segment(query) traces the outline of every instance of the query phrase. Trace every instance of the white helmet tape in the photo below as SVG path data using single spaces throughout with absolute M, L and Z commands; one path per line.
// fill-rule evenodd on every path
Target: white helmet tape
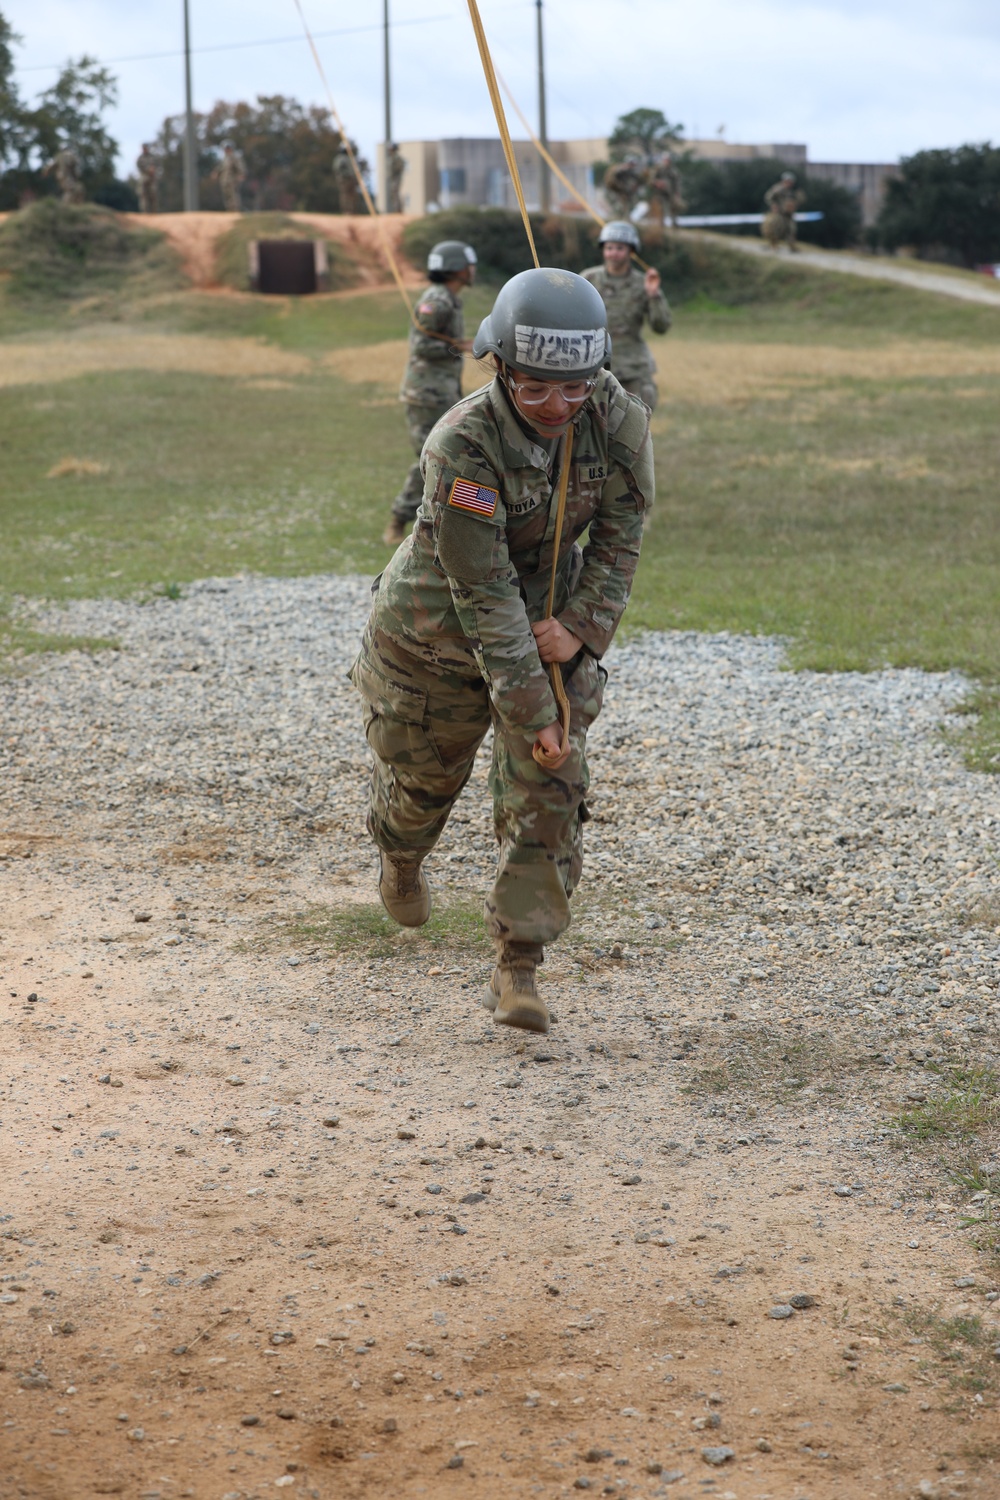
M 601 328 L 571 330 L 547 328 L 521 324 L 516 324 L 515 329 L 516 350 L 514 362 L 520 367 L 536 370 L 541 374 L 548 372 L 568 373 L 578 370 L 592 370 L 604 360 L 607 333 Z

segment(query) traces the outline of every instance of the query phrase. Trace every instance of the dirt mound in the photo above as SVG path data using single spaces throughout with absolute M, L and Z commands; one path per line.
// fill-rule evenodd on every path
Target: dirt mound
M 385 216 L 377 220 L 364 216 L 294 213 L 280 218 L 317 231 L 335 246 L 342 248 L 346 259 L 352 263 L 357 283 L 365 287 L 385 285 L 392 281 L 383 246 L 387 241 L 398 261 L 406 285 L 422 285 L 422 274 L 403 259 L 402 234 L 408 219 L 404 216 Z M 232 231 L 243 216 L 222 212 L 159 214 L 153 219 L 140 215 L 125 216 L 148 230 L 152 225 L 166 237 L 181 259 L 185 272 L 195 287 L 204 290 L 218 290 L 222 287 L 217 264 L 220 239 Z

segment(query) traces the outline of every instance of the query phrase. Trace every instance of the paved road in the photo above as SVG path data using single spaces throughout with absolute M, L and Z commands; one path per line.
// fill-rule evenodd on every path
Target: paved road
M 800 250 L 795 257 L 796 264 L 809 265 L 824 270 L 890 281 L 914 288 L 1000 308 L 1000 281 L 992 281 L 984 276 L 977 279 L 938 273 L 917 269 L 912 262 L 901 263 L 897 261 L 838 252 L 834 253 L 812 250 Z M 727 245 L 749 254 L 768 256 L 775 254 L 761 242 L 741 236 L 725 236 Z

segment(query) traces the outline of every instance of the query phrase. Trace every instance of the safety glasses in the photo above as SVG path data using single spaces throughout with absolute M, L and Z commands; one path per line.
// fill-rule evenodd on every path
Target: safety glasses
M 597 383 L 596 379 L 564 382 L 517 381 L 508 375 L 508 388 L 515 394 L 520 404 L 527 407 L 539 407 L 544 405 L 557 390 L 568 406 L 578 406 L 585 402 L 595 389 Z

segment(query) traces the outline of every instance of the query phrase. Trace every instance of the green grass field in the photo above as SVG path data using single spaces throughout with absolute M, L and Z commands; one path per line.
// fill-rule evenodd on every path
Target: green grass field
M 676 311 L 675 330 L 656 345 L 664 392 L 654 422 L 659 493 L 626 628 L 726 629 L 788 636 L 796 666 L 868 670 L 886 664 L 965 670 L 982 685 L 969 749 L 981 769 L 1000 769 L 1000 530 L 996 518 L 1000 360 L 1000 313 L 889 285 L 758 263 L 720 250 L 726 265 L 726 298 L 709 283 Z M 208 574 L 377 571 L 387 556 L 378 539 L 410 455 L 395 389 L 406 315 L 393 291 L 296 300 L 177 291 L 174 279 L 135 295 L 61 303 L 0 300 L 0 621 L 16 596 L 57 598 L 152 592 Z M 757 282 L 749 301 L 728 300 L 744 261 Z M 491 289 L 478 286 L 466 301 L 472 326 L 491 301 Z M 25 647 L 31 639 L 8 628 L 8 638 Z

